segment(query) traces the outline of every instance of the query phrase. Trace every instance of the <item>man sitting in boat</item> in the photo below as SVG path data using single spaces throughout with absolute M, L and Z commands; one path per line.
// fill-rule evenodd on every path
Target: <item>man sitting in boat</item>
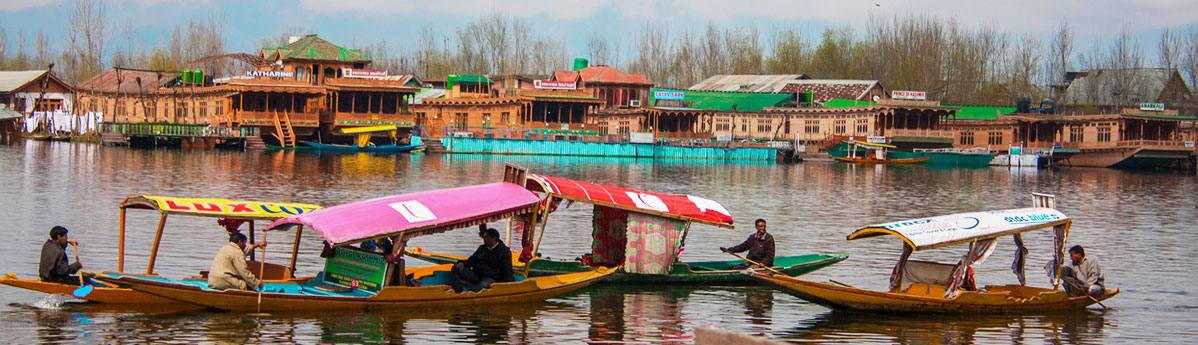
M 499 239 L 499 231 L 493 228 L 489 228 L 484 232 L 483 243 L 467 260 L 458 261 L 452 268 L 450 282 L 454 291 L 461 292 L 464 286 L 474 291 L 490 287 L 494 282 L 513 282 L 514 278 L 510 249 Z
M 392 242 L 389 238 L 384 237 L 371 241 L 366 241 L 361 243 L 360 248 L 368 251 L 385 254 L 392 254 L 394 246 Z
M 736 253 L 749 251 L 745 259 L 768 266 L 773 266 L 773 262 L 775 254 L 775 247 L 774 238 L 766 230 L 766 221 L 758 218 L 755 222 L 756 232 L 752 234 L 742 243 L 730 248 L 721 247 L 720 250 L 725 252 Z M 746 262 L 732 267 L 737 270 L 748 268 L 754 266 L 761 267 L 750 262 Z
M 1102 297 L 1105 293 L 1105 278 L 1099 265 L 1096 260 L 1085 257 L 1084 247 L 1075 244 L 1069 251 L 1072 264 L 1061 267 L 1062 280 L 1065 281 L 1064 288 L 1069 296 L 1079 296 L 1084 292 L 1094 297 Z
M 247 237 L 239 232 L 230 233 L 229 243 L 221 248 L 213 262 L 208 277 L 208 288 L 221 290 L 233 288 L 247 290 L 254 290 L 262 286 L 260 280 L 248 269 L 245 259 L 253 248 L 265 248 L 266 242 L 255 243 L 247 248 Z
M 39 267 L 39 274 L 41 281 L 75 285 L 79 285 L 79 277 L 70 275 L 80 270 L 82 266 L 80 262 L 70 263 L 65 251 L 66 244 L 77 245 L 76 240 L 68 239 L 67 235 L 68 231 L 65 227 L 59 226 L 54 226 L 49 233 L 50 239 L 45 242 L 42 249 Z

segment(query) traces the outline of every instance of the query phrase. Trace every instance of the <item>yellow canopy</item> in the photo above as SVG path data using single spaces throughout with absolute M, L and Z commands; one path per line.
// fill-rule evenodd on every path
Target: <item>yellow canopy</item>
M 865 142 L 859 141 L 855 141 L 854 139 L 853 143 L 857 145 L 871 147 L 893 148 L 896 148 L 896 146 L 886 144 L 874 143 Z
M 298 203 L 281 203 L 250 201 L 244 201 L 210 198 L 188 198 L 141 195 L 126 198 L 120 205 L 121 209 L 131 208 L 157 210 L 165 213 L 234 219 L 276 219 L 298 214 L 306 213 L 320 209 L 318 205 Z
M 393 125 L 381 125 L 377 126 L 351 127 L 343 127 L 338 129 L 340 134 L 348 134 L 371 133 L 378 132 L 393 131 L 397 130 L 397 126 Z

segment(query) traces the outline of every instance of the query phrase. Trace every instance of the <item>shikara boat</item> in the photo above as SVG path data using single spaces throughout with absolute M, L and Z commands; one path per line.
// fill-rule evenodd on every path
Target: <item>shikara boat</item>
M 393 125 L 384 125 L 382 126 L 350 127 L 344 128 L 339 128 L 337 134 L 350 135 L 354 135 L 354 145 L 348 145 L 326 144 L 315 142 L 305 142 L 307 145 L 319 150 L 332 151 L 366 152 L 383 153 L 398 153 L 416 151 L 424 149 L 419 136 L 411 136 L 411 144 L 405 145 L 392 144 L 382 145 L 376 145 L 370 142 L 371 137 L 376 133 L 387 133 L 393 142 L 397 140 L 396 133 L 398 128 Z
M 934 159 L 931 157 L 909 158 L 893 158 L 887 157 L 887 150 L 895 148 L 893 145 L 855 141 L 846 141 L 849 147 L 845 153 L 846 157 L 832 156 L 835 160 L 847 163 L 858 164 L 914 164 L 928 161 Z M 867 153 L 863 155 L 858 155 L 857 151 L 862 149 Z
M 239 311 L 274 311 L 458 306 L 462 305 L 536 302 L 582 288 L 609 276 L 613 270 L 602 268 L 585 272 L 530 278 L 518 275 L 515 282 L 496 283 L 486 289 L 456 293 L 449 287 L 450 265 L 404 269 L 402 260 L 388 262 L 384 254 L 355 248 L 352 244 L 388 237 L 395 243 L 393 254 L 401 254 L 408 240 L 420 236 L 473 227 L 478 224 L 534 212 L 544 204 L 536 194 L 519 185 L 507 182 L 404 194 L 341 205 L 277 220 L 266 229 L 276 231 L 307 228 L 315 230 L 333 250 L 333 255 L 326 259 L 324 270 L 314 278 L 287 282 L 266 283 L 261 293 L 244 290 L 215 290 L 196 282 L 112 274 L 99 275 L 98 279 L 161 297 L 217 309 Z
M 864 227 L 848 235 L 848 241 L 892 234 L 905 242 L 904 253 L 892 272 L 890 291 L 870 291 L 838 283 L 822 283 L 758 271 L 751 277 L 765 284 L 803 299 L 832 308 L 841 308 L 872 312 L 929 313 L 1006 313 L 1058 311 L 1082 308 L 1117 295 L 1119 290 L 1109 290 L 1100 298 L 1085 296 L 1070 297 L 1064 290 L 1058 290 L 1060 266 L 1066 258 L 1064 245 L 1072 219 L 1050 207 L 1029 208 L 987 211 L 908 220 Z M 1014 268 L 1019 284 L 991 285 L 970 290 L 968 282 L 972 282 L 971 265 L 981 263 L 993 252 L 996 238 L 1013 235 L 1016 244 Z M 1052 288 L 1027 287 L 1023 271 L 1027 250 L 1023 245 L 1021 234 L 1025 232 L 1052 228 L 1055 236 L 1051 278 Z M 912 252 L 968 243 L 970 249 L 957 264 L 951 264 L 908 260 Z M 1038 206 L 1050 206 L 1052 201 L 1037 202 Z M 1040 200 L 1051 200 L 1051 196 L 1037 195 Z
M 165 230 L 167 217 L 172 214 L 185 216 L 218 218 L 226 222 L 231 221 L 239 223 L 246 220 L 249 224 L 251 242 L 254 235 L 254 221 L 272 221 L 276 219 L 319 209 L 318 205 L 295 203 L 279 203 L 217 199 L 187 198 L 141 195 L 126 198 L 120 205 L 120 222 L 117 267 L 117 274 L 129 274 L 124 271 L 125 252 L 124 248 L 126 232 L 125 222 L 127 209 L 145 209 L 157 211 L 161 214 L 146 271 L 142 275 L 150 277 L 157 276 L 154 269 L 160 242 Z M 126 304 L 170 303 L 179 302 L 129 289 L 95 279 L 91 279 L 86 282 L 96 287 L 84 298 L 90 302 Z M 11 272 L 0 278 L 0 284 L 8 285 L 53 294 L 70 294 L 80 286 L 39 281 L 38 279 L 21 279 Z M 294 279 L 291 273 L 296 266 L 293 258 L 291 266 L 267 265 L 264 279 L 272 281 Z M 260 270 L 262 266 L 258 261 L 247 260 L 248 267 L 258 276 L 262 277 Z M 199 275 L 204 276 L 207 272 L 201 271 Z
M 603 283 L 695 283 L 710 284 L 751 282 L 750 278 L 733 268 L 744 260 L 681 262 L 677 259 L 694 222 L 722 228 L 732 228 L 733 219 L 725 208 L 716 201 L 694 196 L 657 193 L 603 185 L 544 175 L 529 174 L 520 167 L 509 166 L 508 176 L 526 176 L 523 183 L 529 190 L 545 194 L 553 206 L 563 200 L 594 205 L 592 224 L 592 245 L 589 252 L 574 260 L 555 260 L 532 256 L 540 246 L 540 237 L 533 243 L 532 230 L 539 223 L 543 228 L 547 218 L 547 212 L 537 219 L 516 221 L 518 228 L 524 228 L 522 238 L 524 251 L 513 254 L 514 269 L 526 271 L 530 277 L 589 271 L 599 267 L 613 267 L 617 271 Z M 806 255 L 775 257 L 775 269 L 792 276 L 808 273 L 846 259 L 846 255 L 807 254 Z M 439 253 L 427 252 L 418 247 L 406 252 L 408 256 L 439 264 L 452 263 L 465 257 Z M 510 242 L 512 229 L 510 225 L 507 234 Z

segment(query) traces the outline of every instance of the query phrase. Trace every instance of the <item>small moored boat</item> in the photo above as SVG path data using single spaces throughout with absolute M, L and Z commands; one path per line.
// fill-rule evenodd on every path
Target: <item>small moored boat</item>
M 127 274 L 124 270 L 126 226 L 125 222 L 127 209 L 146 209 L 161 213 L 147 268 L 143 276 L 154 277 L 158 276 L 154 270 L 160 243 L 165 231 L 168 215 L 217 218 L 224 222 L 234 222 L 238 225 L 244 221 L 249 223 L 251 242 L 254 236 L 254 221 L 272 221 L 276 219 L 319 209 L 317 205 L 297 203 L 281 203 L 204 198 L 190 198 L 143 195 L 127 197 L 120 205 L 120 221 L 118 245 L 117 274 Z M 94 286 L 94 290 L 83 298 L 91 302 L 123 304 L 180 303 L 172 300 L 136 291 L 94 279 L 90 279 L 85 282 Z M 11 272 L 0 278 L 1 284 L 53 294 L 70 294 L 80 286 L 49 282 L 43 282 L 37 279 L 21 279 Z M 265 277 L 260 273 L 261 263 L 247 259 L 247 266 L 258 276 L 268 281 L 279 281 L 294 279 L 292 273 L 295 267 L 295 260 L 289 266 L 267 265 Z M 199 275 L 203 276 L 207 272 L 201 271 Z M 297 242 L 294 249 L 298 249 Z
M 266 283 L 261 292 L 242 290 L 215 290 L 197 282 L 119 275 L 99 275 L 99 279 L 153 295 L 216 309 L 239 311 L 272 311 L 381 308 L 516 303 L 540 301 L 585 287 L 610 275 L 612 270 L 604 268 L 585 272 L 528 278 L 518 275 L 515 282 L 496 283 L 486 289 L 456 293 L 449 287 L 450 265 L 404 269 L 403 261 L 389 262 L 386 255 L 354 248 L 352 244 L 388 237 L 395 243 L 393 254 L 402 254 L 407 241 L 415 237 L 471 227 L 477 224 L 535 212 L 543 203 L 537 195 L 519 185 L 506 182 L 404 194 L 341 205 L 277 220 L 266 229 L 276 231 L 307 228 L 315 230 L 333 250 L 333 255 L 327 259 L 323 271 L 314 278 L 287 282 Z
M 329 151 L 365 152 L 382 153 L 401 153 L 405 152 L 418 151 L 423 149 L 423 145 L 419 136 L 411 136 L 411 142 L 407 145 L 392 144 L 380 145 L 376 145 L 370 141 L 372 136 L 377 133 L 386 133 L 394 143 L 397 141 L 397 127 L 393 125 L 384 125 L 380 126 L 352 127 L 338 129 L 338 134 L 351 135 L 354 137 L 354 145 L 348 145 L 326 144 L 315 142 L 303 142 L 307 145 L 318 150 Z
M 887 156 L 888 150 L 896 147 L 893 145 L 856 141 L 845 141 L 848 147 L 844 157 L 836 156 L 832 156 L 835 160 L 847 163 L 858 164 L 912 164 L 925 162 L 934 159 L 931 157 L 907 158 L 892 158 Z M 867 154 L 859 155 L 857 150 L 864 150 Z
M 907 245 L 892 274 L 890 291 L 870 291 L 842 284 L 821 283 L 786 276 L 757 272 L 751 277 L 765 284 L 803 299 L 832 308 L 842 308 L 873 312 L 945 313 L 1007 313 L 1080 309 L 1117 295 L 1119 290 L 1107 290 L 1103 297 L 1093 298 L 1086 296 L 1069 297 L 1064 290 L 1056 289 L 1062 281 L 1059 277 L 1060 265 L 1066 258 L 1064 245 L 1072 219 L 1051 207 L 1051 196 L 1037 194 L 1038 207 L 957 214 L 873 225 L 858 229 L 848 236 L 848 241 L 891 234 L 899 238 Z M 993 252 L 996 238 L 1013 235 L 1017 246 L 1013 269 L 1020 284 L 996 285 L 972 288 L 971 265 L 981 263 Z M 1023 269 L 1027 251 L 1020 235 L 1026 231 L 1052 229 L 1054 233 L 1054 259 L 1050 266 L 1052 288 L 1027 287 Z M 957 264 L 951 264 L 908 260 L 912 252 L 968 243 L 970 249 Z

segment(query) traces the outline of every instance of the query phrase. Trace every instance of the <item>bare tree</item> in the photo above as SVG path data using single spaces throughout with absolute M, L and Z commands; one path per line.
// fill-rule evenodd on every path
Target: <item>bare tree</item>
M 1177 68 L 1180 62 L 1183 48 L 1182 39 L 1181 35 L 1171 26 L 1162 29 L 1161 36 L 1158 45 L 1158 63 L 1161 68 L 1173 69 Z
M 103 68 L 103 59 L 105 55 L 106 37 L 106 13 L 104 4 L 94 0 L 78 0 L 70 20 L 66 42 L 66 50 L 69 54 L 64 74 L 68 80 L 75 82 L 85 80 L 99 73 Z
M 1040 79 L 1040 73 L 1043 62 L 1043 48 L 1039 39 L 1030 34 L 1025 34 L 1017 41 L 1008 57 L 1008 62 L 1005 67 L 1007 78 L 1006 87 L 1009 93 L 1008 101 L 1012 102 L 1019 98 L 1030 98 L 1035 99 L 1041 97 L 1043 93 L 1038 86 Z
M 619 62 L 614 57 L 613 46 L 605 36 L 593 32 L 588 38 L 588 42 L 587 46 L 588 50 L 588 55 L 591 63 L 613 65 Z
M 0 69 L 4 69 L 7 68 L 7 59 L 9 50 L 7 48 L 7 38 L 6 33 L 2 25 L 0 25 Z
M 809 73 L 806 61 L 808 52 L 807 51 L 808 47 L 799 32 L 792 28 L 785 28 L 775 33 L 772 40 L 770 57 L 766 59 L 766 73 L 787 74 Z
M 1050 48 L 1050 55 L 1048 59 L 1048 67 L 1047 72 L 1049 81 L 1054 86 L 1054 90 L 1062 92 L 1067 88 L 1065 77 L 1069 67 L 1069 61 L 1074 51 L 1073 34 L 1068 22 L 1062 21 L 1058 27 L 1057 33 L 1053 38 Z M 1054 94 L 1054 97 L 1057 102 L 1061 102 L 1064 94 Z
M 47 68 L 48 65 L 54 62 L 57 57 L 57 54 L 50 45 L 48 36 L 46 35 L 44 31 L 39 31 L 36 38 L 35 45 L 34 65 L 39 69 Z

